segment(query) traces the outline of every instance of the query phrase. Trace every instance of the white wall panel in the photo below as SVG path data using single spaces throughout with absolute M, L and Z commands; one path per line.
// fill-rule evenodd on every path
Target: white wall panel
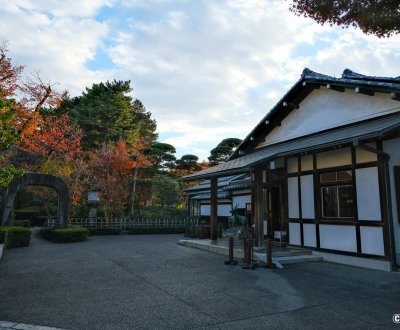
M 305 219 L 315 219 L 314 196 L 314 194 L 313 175 L 308 175 L 304 176 L 300 177 L 301 190 L 301 194 L 302 218 Z
M 298 183 L 298 178 L 296 177 L 291 177 L 289 178 L 288 179 L 288 198 L 289 218 L 299 218 L 299 204 Z
M 247 203 L 251 203 L 251 195 L 246 195 L 242 196 L 232 196 L 232 203 L 233 207 L 244 208 L 245 208 L 246 204 Z
M 356 148 L 356 161 L 357 163 L 361 163 L 377 161 L 377 154 L 364 150 L 360 148 Z M 377 148 L 376 143 L 367 143 L 366 145 L 375 149 Z
M 356 230 L 354 226 L 330 225 L 321 225 L 321 223 L 319 227 L 320 233 L 320 248 L 353 252 L 357 252 L 356 234 Z
M 232 208 L 231 204 L 221 204 L 217 206 L 217 212 L 218 216 L 229 216 L 233 215 L 231 213 Z M 200 208 L 200 215 L 203 216 L 210 216 L 211 214 L 211 205 L 209 204 L 202 204 Z
M 357 169 L 356 172 L 357 199 L 358 217 L 359 220 L 366 220 L 377 221 L 381 220 L 380 196 L 379 189 L 379 185 L 378 172 L 377 167 L 371 167 L 369 168 Z
M 303 224 L 304 245 L 305 246 L 311 247 L 315 247 L 317 246 L 316 241 L 316 226 L 313 224 Z
M 374 227 L 360 226 L 361 246 L 361 252 L 367 254 L 379 255 L 384 256 L 384 244 L 383 229 L 379 227 Z
M 218 216 L 230 216 L 232 215 L 231 210 L 232 212 L 232 205 L 230 204 L 222 204 L 217 206 L 217 212 Z
M 210 205 L 201 205 L 200 208 L 200 215 L 203 216 L 210 216 L 211 212 L 211 208 Z
M 352 161 L 351 156 L 351 149 L 349 148 L 344 148 L 342 149 L 328 151 L 320 153 L 317 154 L 317 168 L 321 169 L 322 168 L 327 168 L 339 166 L 347 165 L 351 164 Z
M 301 157 L 301 171 L 304 171 L 313 170 L 313 155 L 306 155 Z
M 298 223 L 289 223 L 289 244 L 296 245 L 301 245 L 300 228 L 300 224 Z
M 294 158 L 288 158 L 287 161 L 287 169 L 288 173 L 294 173 L 298 172 L 298 158 L 296 157 Z
M 265 142 L 259 144 L 259 147 L 290 139 L 346 124 L 379 115 L 388 109 L 396 109 L 398 106 L 398 101 L 392 100 L 383 93 L 375 93 L 375 97 L 354 93 L 354 90 L 348 89 L 343 93 L 339 93 L 325 88 L 316 89 L 302 101 L 299 109 L 293 111 L 281 121 L 281 126 L 274 128 L 272 132 L 266 136 Z

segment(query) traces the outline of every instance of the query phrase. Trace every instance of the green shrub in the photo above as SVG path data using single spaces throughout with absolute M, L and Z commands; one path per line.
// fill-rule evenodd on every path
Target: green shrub
M 135 235 L 154 234 L 178 234 L 185 233 L 185 228 L 183 227 L 181 228 L 127 228 L 127 233 L 130 234 Z
M 54 230 L 54 228 L 46 227 L 42 227 L 40 230 L 40 236 L 41 234 L 42 238 L 44 238 L 48 240 L 52 240 L 53 235 L 52 233 Z
M 12 226 L 23 227 L 30 227 L 31 225 L 31 224 L 30 220 L 15 220 L 12 222 Z
M 180 209 L 168 207 L 164 208 L 153 206 L 148 206 L 140 209 L 140 212 L 136 211 L 135 217 L 146 219 L 157 219 L 178 218 L 187 218 L 189 213 L 187 209 Z
M 2 226 L 4 227 L 0 227 L 0 231 L 4 233 L 5 233 L 5 239 L 3 235 L 5 247 L 8 248 L 25 247 L 29 246 L 31 238 L 31 234 L 32 234 L 31 230 L 27 228 L 14 226 Z
M 64 243 L 77 242 L 86 240 L 89 234 L 89 230 L 86 228 L 78 226 L 72 226 L 67 228 L 41 228 L 40 232 L 43 238 L 50 240 L 57 243 Z
M 117 228 L 97 228 L 95 229 L 89 229 L 89 235 L 93 236 L 94 235 L 120 235 L 121 233 L 121 229 Z

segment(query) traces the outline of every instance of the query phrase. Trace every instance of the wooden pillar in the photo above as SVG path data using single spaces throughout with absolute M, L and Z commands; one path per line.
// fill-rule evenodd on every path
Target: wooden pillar
M 253 212 L 253 220 L 255 224 L 255 246 L 259 248 L 264 248 L 264 208 L 263 183 L 263 177 L 262 168 L 257 168 L 252 174 L 252 190 Z
M 211 181 L 211 193 L 210 204 L 211 202 L 210 209 L 210 224 L 211 240 L 217 240 L 218 236 L 218 217 L 217 213 L 218 201 L 217 195 L 218 191 L 217 178 L 212 176 Z

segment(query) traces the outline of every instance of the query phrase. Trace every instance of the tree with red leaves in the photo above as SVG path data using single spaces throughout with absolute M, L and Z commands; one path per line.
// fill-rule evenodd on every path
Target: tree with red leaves
M 18 80 L 23 70 L 23 66 L 13 66 L 11 59 L 7 55 L 8 50 L 7 49 L 7 43 L 3 40 L 0 44 L 0 97 L 13 96 L 18 86 Z
M 67 114 L 63 114 L 61 117 L 51 116 L 42 117 L 37 128 L 31 135 L 25 137 L 21 145 L 21 149 L 30 153 L 40 154 L 42 156 L 46 158 L 54 158 L 62 160 L 73 158 L 80 150 L 81 139 L 83 134 L 81 129 L 71 124 L 70 120 Z
M 3 99 L 15 98 L 15 103 L 16 115 L 13 123 L 17 129 L 19 134 L 23 137 L 34 132 L 38 125 L 39 113 L 44 107 L 55 107 L 59 105 L 63 99 L 67 97 L 67 92 L 60 93 L 52 89 L 53 85 L 50 83 L 44 83 L 38 74 L 29 76 L 24 78 L 21 77 L 24 67 L 22 66 L 14 66 L 11 59 L 8 56 L 7 42 L 0 40 L 0 97 Z
M 96 177 L 98 186 L 101 190 L 100 211 L 106 218 L 110 220 L 122 215 L 128 209 L 129 199 L 129 187 L 130 179 L 133 174 L 132 170 L 135 165 L 128 152 L 125 142 L 121 140 L 115 143 L 111 142 L 105 143 L 91 155 L 91 161 L 92 175 Z
M 372 34 L 381 37 L 388 37 L 394 34 L 400 33 L 400 4 L 398 0 L 306 0 L 293 0 L 290 10 L 300 16 L 310 17 L 320 24 L 328 23 L 332 25 L 337 25 L 345 27 L 353 26 L 360 28 L 365 34 Z

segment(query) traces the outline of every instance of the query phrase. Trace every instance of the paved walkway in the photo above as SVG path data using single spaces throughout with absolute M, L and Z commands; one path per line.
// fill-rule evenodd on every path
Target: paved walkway
M 0 320 L 12 322 L 13 326 L 6 324 L 5 328 L 14 329 L 31 324 L 72 330 L 99 329 L 208 329 L 391 329 L 400 329 L 400 325 L 392 323 L 393 314 L 400 313 L 400 274 L 369 270 L 320 262 L 288 265 L 283 269 L 268 269 L 244 270 L 237 266 L 224 266 L 225 256 L 177 245 L 180 235 L 165 235 L 89 237 L 89 241 L 71 244 L 56 244 L 37 239 L 33 239 L 31 247 L 6 250 L 0 262 Z

